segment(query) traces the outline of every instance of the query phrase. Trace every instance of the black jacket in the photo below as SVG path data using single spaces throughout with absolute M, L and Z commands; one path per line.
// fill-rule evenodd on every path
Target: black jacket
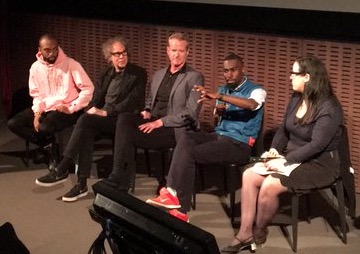
M 147 79 L 147 73 L 145 69 L 134 64 L 128 63 L 124 71 L 123 78 L 121 82 L 121 89 L 117 97 L 116 102 L 114 107 L 110 109 L 106 109 L 108 116 L 116 116 L 123 112 L 129 112 L 138 113 L 144 109 L 145 99 L 145 94 Z M 109 67 L 102 71 L 99 79 L 96 84 L 94 94 L 92 99 L 87 108 L 88 109 L 94 106 L 100 109 L 105 105 L 105 98 L 111 81 L 115 74 L 115 70 L 114 67 Z

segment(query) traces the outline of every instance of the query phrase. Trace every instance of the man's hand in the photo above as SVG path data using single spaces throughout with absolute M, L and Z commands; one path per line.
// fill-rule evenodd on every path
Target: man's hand
M 201 86 L 195 85 L 194 88 L 195 91 L 200 92 L 200 100 L 199 98 L 198 103 L 200 103 L 204 101 L 209 100 L 217 99 L 218 95 L 218 93 L 213 93 L 207 92 L 203 86 Z
M 60 105 L 56 107 L 56 111 L 57 111 L 67 114 L 71 114 L 71 113 L 68 108 L 64 105 Z
M 271 158 L 282 157 L 279 153 L 275 148 L 272 148 L 268 151 L 264 152 L 261 156 L 261 158 Z
M 107 111 L 99 109 L 95 107 L 90 108 L 87 112 L 89 114 L 101 116 L 105 117 L 106 115 L 107 117 Z
M 214 115 L 218 116 L 219 117 L 223 115 L 225 113 L 226 109 L 226 105 L 225 103 L 221 103 L 216 105 L 215 104 L 214 111 Z
M 151 113 L 149 111 L 145 110 L 144 110 L 140 113 L 144 120 L 145 119 L 150 119 L 151 117 Z
M 269 161 L 265 163 L 265 168 L 269 171 L 278 171 L 284 168 L 284 164 L 286 161 L 286 159 L 284 158 L 280 158 L 278 159 L 274 159 Z
M 155 129 L 159 128 L 163 126 L 163 123 L 161 119 L 156 120 L 151 122 L 145 123 L 143 124 L 138 127 L 143 133 L 149 133 L 153 131 Z
M 33 125 L 36 132 L 40 131 L 39 130 L 40 124 L 39 119 L 41 115 L 42 114 L 35 114 L 34 116 Z

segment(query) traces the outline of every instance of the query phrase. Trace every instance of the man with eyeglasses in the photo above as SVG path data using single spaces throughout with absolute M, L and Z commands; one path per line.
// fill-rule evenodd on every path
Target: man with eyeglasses
M 202 74 L 195 70 L 186 62 L 189 51 L 189 41 L 186 34 L 179 32 L 175 32 L 168 37 L 167 53 L 170 65 L 154 73 L 150 86 L 149 97 L 141 114 L 124 114 L 119 117 L 118 127 L 115 134 L 114 161 L 113 170 L 108 179 L 103 181 L 112 187 L 124 190 L 129 190 L 132 186 L 136 170 L 135 155 L 135 148 L 139 147 L 149 149 L 165 149 L 174 147 L 177 141 L 182 134 L 188 131 L 195 131 L 198 125 L 198 117 L 200 110 L 200 106 L 197 102 L 201 95 L 193 89 L 195 85 L 203 86 L 204 82 L 204 78 Z M 160 186 L 166 184 L 163 182 L 159 182 Z
M 46 34 L 40 37 L 39 42 L 38 51 L 36 55 L 37 61 L 33 63 L 30 69 L 29 82 L 29 93 L 32 98 L 32 107 L 25 110 L 17 114 L 8 121 L 8 126 L 10 130 L 22 138 L 36 144 L 40 149 L 42 153 L 46 155 L 49 165 L 49 170 L 54 172 L 58 158 L 57 144 L 55 134 L 70 126 L 74 125 L 82 112 L 83 108 L 87 106 L 93 96 L 94 86 L 92 82 L 80 63 L 67 56 L 58 44 L 58 40 L 52 35 Z
M 231 52 L 225 59 L 223 63 L 223 72 L 226 84 L 219 86 L 218 92 L 212 92 L 206 91 L 204 87 L 196 86 L 195 90 L 199 91 L 201 95 L 199 102 L 216 100 L 215 113 L 221 115 L 214 132 L 210 133 L 197 132 L 184 134 L 178 142 L 175 148 L 167 180 L 167 188 L 160 189 L 160 195 L 156 198 L 148 199 L 146 202 L 150 204 L 168 209 L 170 214 L 188 223 L 189 219 L 187 214 L 190 210 L 195 178 L 195 169 L 196 163 L 203 164 L 224 164 L 234 162 L 244 163 L 248 162 L 251 155 L 251 151 L 259 132 L 262 122 L 266 92 L 261 86 L 250 81 L 244 72 L 245 68 L 243 58 Z
M 110 64 L 102 73 L 96 86 L 93 98 L 83 114 L 79 119 L 74 129 L 68 144 L 64 152 L 64 157 L 55 171 L 37 179 L 36 184 L 46 187 L 52 186 L 64 182 L 68 177 L 70 167 L 75 161 L 78 166 L 77 175 L 79 180 L 74 187 L 61 198 L 66 202 L 72 202 L 88 194 L 87 179 L 90 175 L 95 138 L 108 137 L 113 138 L 117 124 L 118 116 L 125 112 L 130 112 L 138 115 L 144 107 L 145 97 L 145 91 L 147 79 L 147 74 L 145 69 L 129 62 L 128 43 L 122 36 L 117 36 L 107 40 L 103 45 L 103 54 L 105 58 Z

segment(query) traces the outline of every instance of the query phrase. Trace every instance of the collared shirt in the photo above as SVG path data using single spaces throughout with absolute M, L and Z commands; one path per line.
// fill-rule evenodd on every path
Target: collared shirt
M 154 105 L 152 112 L 152 117 L 157 119 L 167 115 L 167 109 L 171 91 L 176 80 L 176 79 L 181 72 L 185 72 L 186 66 L 184 65 L 181 69 L 174 73 L 170 73 L 170 67 L 168 68 L 166 73 L 160 85 L 155 98 Z
M 112 104 L 114 104 L 115 103 L 119 93 L 121 85 L 122 80 L 124 75 L 124 71 L 116 73 L 115 73 L 112 80 L 111 80 L 105 99 L 105 104 L 103 108 L 106 110 L 106 108 L 112 108 Z

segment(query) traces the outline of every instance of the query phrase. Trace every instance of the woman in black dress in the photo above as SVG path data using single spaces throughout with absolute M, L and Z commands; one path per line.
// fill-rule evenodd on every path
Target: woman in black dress
M 260 173 L 252 167 L 247 169 L 243 174 L 241 194 L 241 228 L 231 244 L 223 249 L 221 253 L 237 253 L 242 250 L 248 249 L 252 250 L 256 249 L 256 245 L 262 244 L 266 241 L 267 227 L 276 214 L 279 202 L 277 197 L 282 193 L 295 190 L 302 190 L 325 186 L 334 181 L 339 174 L 340 168 L 340 161 L 337 149 L 341 135 L 341 126 L 343 122 L 343 113 L 342 108 L 332 89 L 329 76 L 323 63 L 317 58 L 313 56 L 297 58 L 293 65 L 290 78 L 294 92 L 287 107 L 283 122 L 276 133 L 269 151 L 264 153 L 262 157 L 282 157 L 270 160 L 263 165 L 264 171 Z M 273 172 L 284 169 L 294 169 L 286 174 Z

